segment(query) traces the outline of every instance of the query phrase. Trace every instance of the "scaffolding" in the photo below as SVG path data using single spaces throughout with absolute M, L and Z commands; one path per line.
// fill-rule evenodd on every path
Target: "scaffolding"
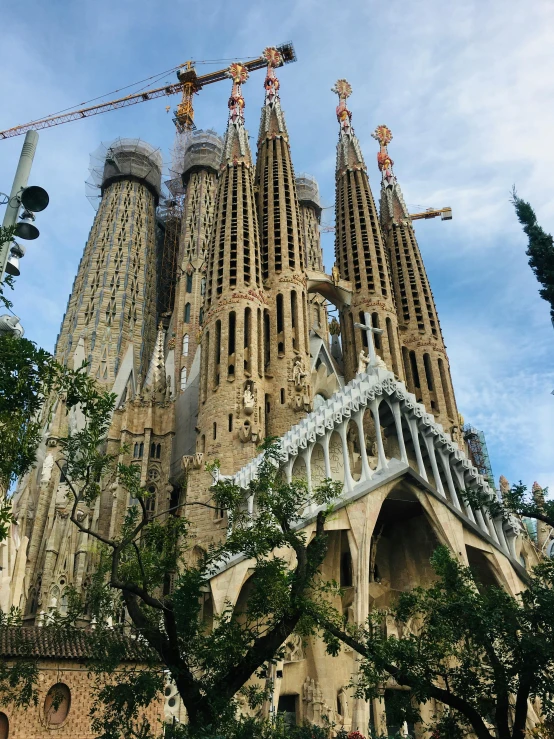
M 138 180 L 153 192 L 157 204 L 160 198 L 163 161 L 160 151 L 141 139 L 116 138 L 112 143 L 103 143 L 90 155 L 89 170 L 89 177 L 86 182 L 86 196 L 97 211 L 104 191 L 113 182 L 124 179 L 131 179 Z
M 496 488 L 485 437 L 484 432 L 477 429 L 469 424 L 463 426 L 463 433 L 464 439 L 467 443 L 470 457 L 474 465 L 487 481 L 492 488 Z

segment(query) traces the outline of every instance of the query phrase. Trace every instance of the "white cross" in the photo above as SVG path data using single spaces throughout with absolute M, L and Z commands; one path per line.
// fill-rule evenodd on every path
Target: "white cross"
M 359 328 L 366 331 L 369 354 L 370 364 L 374 365 L 377 360 L 374 343 L 374 334 L 379 335 L 383 334 L 383 330 L 372 326 L 372 320 L 370 312 L 364 312 L 364 318 L 365 322 L 364 324 L 358 323 L 354 323 L 354 327 Z

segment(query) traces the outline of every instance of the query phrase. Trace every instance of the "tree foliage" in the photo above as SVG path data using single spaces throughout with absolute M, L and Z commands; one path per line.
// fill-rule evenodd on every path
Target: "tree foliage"
M 438 578 L 434 585 L 427 589 L 419 588 L 401 594 L 396 604 L 389 610 L 372 612 L 365 627 L 357 629 L 340 623 L 320 622 L 326 629 L 325 636 L 330 653 L 337 653 L 342 641 L 361 654 L 360 672 L 355 685 L 359 697 L 376 698 L 382 694 L 382 686 L 391 680 L 406 689 L 397 691 L 397 721 L 419 721 L 420 705 L 432 700 L 440 708 L 430 727 L 436 737 L 464 737 L 470 732 L 480 739 L 524 739 L 529 700 L 540 699 L 545 720 L 552 721 L 554 714 L 554 562 L 547 560 L 535 568 L 528 588 L 515 599 L 500 587 L 478 588 L 469 570 L 452 557 L 446 548 L 441 547 L 433 554 L 432 563 Z M 398 635 L 387 634 L 387 625 L 392 620 L 398 625 Z
M 510 489 L 504 492 L 502 502 L 479 489 L 468 489 L 461 492 L 461 497 L 470 505 L 488 512 L 493 518 L 500 517 L 506 522 L 512 513 L 518 516 L 532 518 L 543 522 L 554 528 L 554 500 L 545 497 L 548 493 L 548 488 L 543 489 L 540 498 L 535 497 L 528 491 L 527 487 L 521 481 L 517 484 L 512 485 Z
M 318 570 L 326 554 L 327 537 L 323 525 L 341 486 L 328 480 L 312 493 L 303 481 L 284 482 L 279 475 L 280 450 L 271 439 L 265 443 L 257 477 L 246 492 L 224 477 L 214 483 L 208 507 L 226 512 L 229 528 L 225 541 L 211 545 L 200 557 L 193 556 L 194 534 L 184 512 L 191 503 L 178 503 L 153 515 L 148 505 L 150 493 L 141 486 L 138 467 L 121 463 L 121 448 L 108 454 L 106 440 L 115 396 L 98 391 L 89 377 L 77 390 L 84 423 L 61 442 L 61 464 L 73 497 L 71 521 L 98 542 L 98 564 L 87 607 L 97 622 L 93 640 L 101 642 L 124 607 L 135 632 L 147 642 L 156 658 L 156 665 L 139 673 L 130 672 L 104 684 L 98 694 L 108 710 L 95 715 L 95 731 L 104 739 L 114 739 L 127 725 L 136 708 L 145 705 L 163 690 L 159 664 L 165 665 L 175 683 L 186 708 L 191 732 L 209 727 L 215 733 L 233 717 L 239 692 L 248 680 L 276 658 L 290 633 L 309 634 L 314 621 L 305 614 L 314 611 L 323 616 L 331 611 L 320 594 L 334 586 L 319 579 Z M 238 612 L 230 603 L 212 619 L 202 619 L 202 609 L 210 579 L 237 556 L 250 560 L 249 596 Z M 80 513 L 116 484 L 132 502 L 116 535 L 112 538 L 85 524 Z M 320 506 L 311 540 L 300 530 L 311 503 Z M 116 658 L 108 655 L 91 667 L 104 675 Z M 263 691 L 249 690 L 243 696 L 252 704 L 263 700 Z M 245 497 L 254 498 L 254 513 L 247 512 Z M 145 736 L 144 729 L 136 725 L 133 736 Z M 218 476 L 217 464 L 211 469 L 214 478 Z
M 529 264 L 541 286 L 539 293 L 550 305 L 551 318 L 554 324 L 554 243 L 552 235 L 548 234 L 538 225 L 535 212 L 529 203 L 519 198 L 514 187 L 512 198 L 518 219 L 521 224 L 528 238 L 528 246 L 526 253 L 529 257 Z

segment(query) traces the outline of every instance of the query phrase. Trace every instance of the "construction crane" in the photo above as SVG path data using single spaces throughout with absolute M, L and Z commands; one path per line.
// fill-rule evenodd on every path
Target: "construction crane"
M 430 208 L 425 211 L 413 214 L 410 214 L 410 218 L 413 222 L 413 220 L 433 218 L 440 216 L 442 220 L 452 220 L 452 210 L 449 206 L 441 209 L 435 210 L 437 209 Z
M 430 208 L 425 211 L 408 215 L 413 222 L 413 220 L 433 218 L 441 216 L 441 220 L 452 220 L 452 209 L 448 207 L 437 209 Z M 321 225 L 321 233 L 335 233 L 335 226 L 331 225 Z
M 177 68 L 178 82 L 149 90 L 129 95 L 115 100 L 41 119 L 0 131 L 0 139 L 5 139 L 24 134 L 29 130 L 38 130 L 103 113 L 161 97 L 181 93 L 182 97 L 180 102 L 176 109 L 174 122 L 179 132 L 195 129 L 194 118 L 193 97 L 200 89 L 209 84 L 223 80 L 227 77 L 227 69 L 220 70 L 199 76 L 196 72 L 193 61 L 188 61 Z M 297 61 L 293 45 L 289 42 L 276 47 L 281 56 L 282 64 L 286 64 Z M 244 67 L 250 72 L 267 66 L 267 60 L 263 55 L 257 58 L 244 63 Z

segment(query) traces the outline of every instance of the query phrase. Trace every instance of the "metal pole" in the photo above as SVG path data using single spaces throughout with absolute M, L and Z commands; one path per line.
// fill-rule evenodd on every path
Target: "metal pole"
M 21 203 L 18 197 L 23 189 L 27 186 L 28 180 L 36 149 L 39 136 L 36 130 L 29 130 L 26 134 L 13 183 L 8 203 L 6 209 L 2 225 L 4 228 L 12 226 L 17 223 Z M 3 282 L 5 270 L 9 255 L 10 245 L 10 241 L 6 241 L 0 244 L 0 282 Z

